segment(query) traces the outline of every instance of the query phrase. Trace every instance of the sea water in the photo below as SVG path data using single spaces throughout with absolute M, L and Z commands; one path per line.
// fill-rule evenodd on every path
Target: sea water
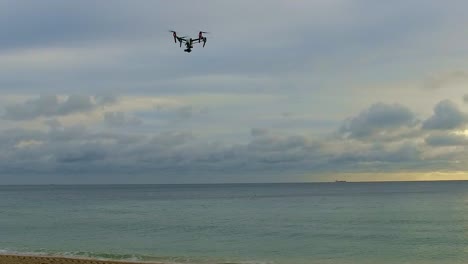
M 449 182 L 328 183 L 258 184 L 168 185 L 152 185 L 0 186 L 0 253 L 51 255 L 104 259 L 155 261 L 170 263 L 216 263 L 341 264 L 384 263 L 468 263 L 468 182 Z

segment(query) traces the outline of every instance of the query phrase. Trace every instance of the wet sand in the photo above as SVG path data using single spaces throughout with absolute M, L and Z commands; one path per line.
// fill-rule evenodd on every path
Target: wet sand
M 39 256 L 29 256 L 7 255 L 0 255 L 0 264 L 126 264 L 126 263 L 130 264 L 134 264 L 141 263 L 148 264 L 148 262 L 112 261 L 95 260 L 87 259 L 78 259 L 61 257 Z

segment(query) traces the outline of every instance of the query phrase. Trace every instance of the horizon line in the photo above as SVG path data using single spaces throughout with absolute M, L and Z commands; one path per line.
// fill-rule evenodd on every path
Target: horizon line
M 52 183 L 30 184 L 0 184 L 0 186 L 92 186 L 101 185 L 99 186 L 108 185 L 231 185 L 262 184 L 326 184 L 333 183 L 337 184 L 350 183 L 408 183 L 431 182 L 468 182 L 468 180 L 449 180 L 407 180 L 409 181 L 401 180 L 390 180 L 368 181 L 319 181 L 297 182 L 224 182 L 202 183 Z

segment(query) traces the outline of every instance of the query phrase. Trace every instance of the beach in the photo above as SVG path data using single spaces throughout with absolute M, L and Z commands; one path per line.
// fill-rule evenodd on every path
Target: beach
M 11 255 L 0 255 L 0 264 L 120 264 L 127 263 L 136 264 L 144 262 L 117 261 L 110 261 L 87 259 L 69 258 L 63 257 L 41 256 L 33 256 Z M 147 264 L 149 262 L 145 262 Z

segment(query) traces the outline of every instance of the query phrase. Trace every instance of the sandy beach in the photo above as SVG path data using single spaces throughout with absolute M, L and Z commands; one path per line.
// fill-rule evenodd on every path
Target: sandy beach
M 78 259 L 61 257 L 39 256 L 29 256 L 7 255 L 0 255 L 0 264 L 123 264 L 127 263 L 135 264 L 142 263 L 149 264 L 146 262 L 134 262 L 112 261 L 95 260 L 87 259 Z

